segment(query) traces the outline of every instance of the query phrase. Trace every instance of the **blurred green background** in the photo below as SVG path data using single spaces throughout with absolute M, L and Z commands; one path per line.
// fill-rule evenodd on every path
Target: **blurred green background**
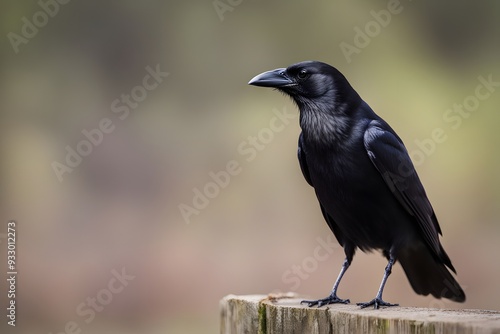
M 499 269 L 500 237 L 500 131 L 500 86 L 463 116 L 448 110 L 473 95 L 481 77 L 500 81 L 500 2 L 496 1 L 316 1 L 173 1 L 71 1 L 67 3 L 4 0 L 0 5 L 0 157 L 1 193 L 0 268 L 6 268 L 6 224 L 9 219 L 17 220 L 18 272 L 18 316 L 15 330 L 7 325 L 2 313 L 1 333 L 61 333 L 72 320 L 85 333 L 216 333 L 219 326 L 218 301 L 225 295 L 292 291 L 315 298 L 326 297 L 345 257 L 341 248 L 322 248 L 322 259 L 314 256 L 331 234 L 322 218 L 314 193 L 303 179 L 296 157 L 298 118 L 293 118 L 269 138 L 269 126 L 277 112 L 298 115 L 292 101 L 273 91 L 247 86 L 247 82 L 258 73 L 304 60 L 320 60 L 336 66 L 374 110 L 396 129 L 414 158 L 418 157 L 417 169 L 444 230 L 443 244 L 458 271 L 458 279 L 468 296 L 465 304 L 415 295 L 397 264 L 384 293 L 385 300 L 407 306 L 500 309 Z M 381 255 L 358 252 L 340 287 L 339 296 L 357 303 L 374 297 L 387 262 Z M 64 173 L 60 182 L 53 168 L 54 161 L 64 164 L 68 146 L 74 149 L 86 138 L 82 132 L 97 129 L 102 119 L 109 119 L 113 126 L 71 172 Z M 192 205 L 196 193 L 213 181 L 210 172 L 219 173 L 234 159 L 242 170 L 230 178 L 228 186 L 213 191 L 200 210 L 186 221 L 180 209 Z M 77 313 L 78 306 L 94 296 L 104 297 L 114 269 L 135 277 L 91 318 Z M 147 67 L 169 73 L 157 87 L 151 90 L 125 115 L 112 108 L 113 101 L 133 92 L 140 93 Z M 429 145 L 434 129 L 442 129 L 446 139 Z M 342 52 L 341 43 L 362 47 L 348 57 Z M 6 281 L 0 283 L 2 309 L 7 306 Z M 399 11 L 379 23 L 382 14 L 395 7 Z M 34 31 L 25 25 L 36 20 L 40 26 Z M 303 269 L 301 277 L 290 272 L 298 266 Z M 255 157 L 241 152 L 254 146 Z M 252 146 L 252 137 L 265 139 Z M 367 28 L 369 37 L 356 36 Z M 39 14 L 45 6 L 52 15 Z M 428 143 L 426 152 L 417 143 Z

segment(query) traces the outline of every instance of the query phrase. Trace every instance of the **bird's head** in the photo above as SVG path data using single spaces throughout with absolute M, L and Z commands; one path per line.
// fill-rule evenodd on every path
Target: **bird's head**
M 350 99 L 353 94 L 357 95 L 343 75 L 335 68 L 325 63 L 314 61 L 304 61 L 290 66 L 287 68 L 280 68 L 262 73 L 250 80 L 249 85 L 275 88 L 289 96 L 295 101 L 301 110 L 303 106 L 308 106 L 315 105 L 319 107 L 326 106 L 335 109 L 339 107 Z
M 306 137 L 318 143 L 331 143 L 333 137 L 337 143 L 346 139 L 350 132 L 353 117 L 362 102 L 359 96 L 346 79 L 337 69 L 327 64 L 316 61 L 306 61 L 292 65 L 287 68 L 281 68 L 262 73 L 250 80 L 249 85 L 275 88 L 289 96 L 295 101 L 300 111 L 300 125 Z

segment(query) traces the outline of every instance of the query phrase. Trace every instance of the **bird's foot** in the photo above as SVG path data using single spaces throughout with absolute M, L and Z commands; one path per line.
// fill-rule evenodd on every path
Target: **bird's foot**
M 313 300 L 303 300 L 300 302 L 301 304 L 305 303 L 310 307 L 317 305 L 319 307 L 330 304 L 340 303 L 345 304 L 349 304 L 351 300 L 347 299 L 341 299 L 339 298 L 334 294 L 323 299 Z
M 368 302 L 362 303 L 358 303 L 356 304 L 362 308 L 365 308 L 369 306 L 374 306 L 374 309 L 378 309 L 381 306 L 391 307 L 392 306 L 399 306 L 399 304 L 394 304 L 383 301 L 381 298 L 376 298 Z

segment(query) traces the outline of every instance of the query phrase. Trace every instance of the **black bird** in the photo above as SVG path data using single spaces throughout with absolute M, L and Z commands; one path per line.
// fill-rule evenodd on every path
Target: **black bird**
M 421 295 L 432 295 L 437 298 L 443 297 L 458 302 L 465 302 L 465 293 L 446 267 L 456 272 L 437 235 L 442 234 L 438 221 L 405 147 L 402 141 L 392 128 L 365 103 L 342 74 L 335 68 L 322 62 L 307 61 L 259 74 L 250 81 L 250 85 L 275 88 L 291 97 L 299 108 L 301 132 L 298 143 L 298 158 L 302 172 L 307 182 L 314 188 L 324 218 L 345 252 L 346 257 L 339 275 L 329 296 L 323 299 L 302 301 L 310 306 L 337 303 L 349 303 L 349 299 L 340 299 L 337 295 L 338 286 L 345 272 L 350 265 L 357 247 L 363 251 L 380 250 L 388 261 L 380 287 L 375 298 L 367 303 L 358 303 L 360 307 L 398 306 L 382 300 L 383 290 L 395 261 L 400 262 L 414 291 Z

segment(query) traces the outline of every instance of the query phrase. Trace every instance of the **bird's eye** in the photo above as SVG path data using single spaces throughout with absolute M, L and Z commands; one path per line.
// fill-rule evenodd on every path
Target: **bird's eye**
M 302 80 L 307 78 L 309 74 L 308 73 L 304 68 L 303 70 L 302 70 L 298 73 L 297 77 Z

